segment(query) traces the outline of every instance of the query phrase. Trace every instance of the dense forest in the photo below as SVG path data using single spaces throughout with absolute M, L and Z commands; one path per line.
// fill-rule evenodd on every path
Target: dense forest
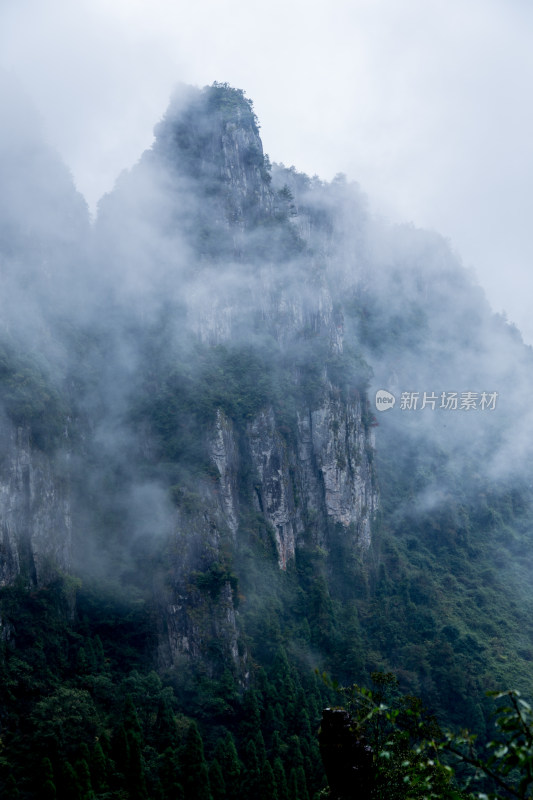
M 203 89 L 180 89 L 156 128 L 154 144 L 101 201 L 93 223 L 65 168 L 27 124 L 16 97 L 5 97 L 9 123 L 1 141 L 0 248 L 1 309 L 0 344 L 0 783 L 3 797 L 30 800 L 223 800 L 311 800 L 330 796 L 318 736 L 323 708 L 346 706 L 377 753 L 393 737 L 400 766 L 418 740 L 468 728 L 481 752 L 494 735 L 495 694 L 510 689 L 529 694 L 533 675 L 533 598 L 531 592 L 531 461 L 529 397 L 532 354 L 516 329 L 491 311 L 480 289 L 441 236 L 374 218 L 358 185 L 339 175 L 329 184 L 270 161 L 263 151 L 253 106 L 242 91 L 217 83 Z M 412 789 L 388 771 L 369 797 L 460 797 L 443 752 L 442 772 Z M 374 402 L 378 389 L 394 394 L 396 405 L 383 412 Z M 417 721 L 418 738 L 406 729 L 404 715 Z M 374 721 L 384 725 L 384 739 L 376 743 Z M 487 783 L 484 792 L 507 790 Z

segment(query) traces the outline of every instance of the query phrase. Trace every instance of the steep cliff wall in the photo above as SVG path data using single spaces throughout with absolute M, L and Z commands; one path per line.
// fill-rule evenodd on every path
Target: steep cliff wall
M 239 647 L 240 631 L 236 616 L 236 582 L 227 553 L 228 535 L 227 524 L 232 521 L 231 513 L 227 518 L 218 506 L 216 494 L 200 486 L 198 494 L 187 494 L 176 514 L 174 534 L 166 549 L 167 590 L 160 595 L 160 612 L 158 616 L 160 663 L 166 666 L 178 664 L 183 660 L 202 661 L 211 672 L 220 668 L 220 663 L 234 664 L 234 668 L 243 678 L 246 667 L 245 648 Z
M 151 588 L 157 606 L 161 664 L 176 664 L 183 658 L 212 664 L 217 647 L 243 678 L 248 668 L 239 607 L 238 563 L 257 546 L 273 567 L 285 573 L 294 566 L 299 548 L 318 549 L 328 557 L 334 530 L 357 555 L 365 552 L 370 542 L 370 526 L 377 499 L 363 369 L 344 370 L 351 358 L 334 273 L 335 254 L 327 208 L 299 213 L 290 190 L 283 182 L 274 184 L 252 107 L 241 91 L 219 84 L 175 98 L 157 128 L 154 145 L 101 203 L 89 255 L 94 283 L 77 306 L 79 285 L 71 286 L 73 303 L 67 337 L 57 348 L 78 411 L 75 465 L 78 568 Z M 28 431 L 7 426 L 1 471 L 0 520 L 2 527 L 1 581 L 9 584 L 20 571 L 41 583 L 52 566 L 69 569 L 71 532 L 68 466 L 55 456 L 31 447 Z M 62 334 L 62 322 L 48 336 Z
M 31 447 L 29 428 L 16 426 L 4 417 L 0 429 L 1 448 L 0 457 L 0 585 L 10 584 L 21 574 L 29 584 L 42 584 L 56 573 L 57 569 L 69 571 L 71 559 L 71 505 L 67 465 L 63 460 Z
M 172 251 L 176 269 L 168 293 L 176 291 L 186 311 L 187 329 L 203 348 L 179 356 L 190 364 L 181 371 L 171 364 L 173 389 L 161 391 L 165 406 L 196 380 L 204 359 L 211 362 L 209 375 L 198 383 L 209 398 L 209 412 L 193 411 L 195 389 L 182 407 L 195 418 L 196 440 L 204 440 L 209 477 L 196 477 L 176 492 L 177 512 L 170 558 L 171 584 L 164 598 L 162 659 L 175 664 L 183 657 L 205 657 L 218 639 L 244 675 L 246 647 L 237 647 L 242 635 L 232 564 L 250 545 L 250 536 L 269 548 L 282 571 L 294 565 L 298 547 L 317 548 L 328 554 L 334 530 L 355 554 L 363 554 L 370 544 L 371 521 L 378 502 L 372 462 L 374 446 L 367 407 L 364 369 L 345 370 L 354 342 L 346 349 L 342 304 L 337 296 L 334 247 L 328 202 L 321 208 L 298 210 L 282 176 L 274 186 L 251 105 L 241 92 L 222 85 L 176 97 L 156 130 L 155 144 L 101 208 L 100 228 L 119 241 L 122 224 L 134 238 L 143 230 L 139 251 L 146 250 L 146 216 L 143 210 L 147 186 L 157 187 L 158 206 L 164 212 L 150 218 L 150 251 Z M 169 414 L 163 430 L 172 430 L 174 417 Z M 139 186 L 143 187 L 137 207 L 132 197 Z M 179 266 L 179 252 L 187 254 L 186 265 Z
M 163 163 L 174 178 L 188 179 L 187 189 L 200 190 L 209 214 L 201 217 L 210 229 L 218 224 L 231 227 L 234 233 L 243 232 L 273 214 L 274 200 L 256 117 L 251 104 L 242 91 L 218 83 L 202 92 L 188 89 L 185 96 L 179 92 L 173 99 L 165 116 L 155 129 L 156 141 L 149 155 L 149 160 Z M 236 241 L 242 243 L 237 236 Z
M 349 551 L 363 556 L 370 544 L 371 520 L 379 505 L 373 463 L 373 435 L 365 421 L 364 398 L 343 399 L 338 389 L 329 385 L 321 407 L 301 409 L 294 432 L 286 431 L 272 407 L 267 407 L 240 429 L 219 409 L 208 439 L 208 452 L 215 471 L 211 480 L 198 484 L 196 493 L 187 493 L 181 498 L 169 560 L 173 580 L 163 613 L 163 662 L 178 664 L 183 657 L 208 659 L 216 642 L 243 677 L 246 673 L 246 647 L 240 642 L 243 632 L 236 600 L 237 582 L 232 565 L 232 555 L 247 547 L 250 528 L 260 537 L 272 536 L 275 557 L 281 571 L 293 566 L 298 547 L 329 553 L 333 532 L 344 539 Z
M 338 523 L 352 541 L 353 547 L 364 549 L 370 545 L 370 523 L 377 506 L 377 493 L 371 464 L 372 452 L 371 435 L 363 423 L 360 401 L 343 402 L 334 388 L 330 387 L 321 407 L 313 410 L 307 409 L 299 415 L 296 440 L 289 443 L 278 428 L 273 409 L 264 410 L 248 427 L 248 438 L 254 474 L 257 478 L 254 484 L 256 507 L 273 526 L 280 565 L 283 569 L 294 558 L 296 546 L 307 528 L 317 546 L 328 547 L 327 527 Z

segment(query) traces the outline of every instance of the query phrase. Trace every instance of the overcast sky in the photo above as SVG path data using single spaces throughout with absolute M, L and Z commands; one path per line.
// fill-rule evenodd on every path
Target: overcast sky
M 449 238 L 466 266 L 474 269 L 496 311 L 504 310 L 533 343 L 533 315 L 529 314 L 533 290 L 533 225 L 531 219 L 531 193 L 533 185 L 533 4 L 527 0 L 272 0 L 268 3 L 239 0 L 0 0 L 0 66 L 14 74 L 40 113 L 48 141 L 61 153 L 92 210 L 122 169 L 132 165 L 152 140 L 152 128 L 164 112 L 173 86 L 179 81 L 202 86 L 217 80 L 242 88 L 253 101 L 262 126 L 263 146 L 272 159 L 327 180 L 342 171 L 369 195 L 372 210 L 391 220 L 432 228 Z

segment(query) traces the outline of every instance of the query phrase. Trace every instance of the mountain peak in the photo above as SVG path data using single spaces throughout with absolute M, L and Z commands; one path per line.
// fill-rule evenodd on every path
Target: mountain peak
M 219 207 L 216 217 L 222 216 L 228 224 L 245 228 L 272 214 L 273 200 L 270 188 L 270 164 L 264 154 L 257 119 L 251 102 L 242 90 L 217 82 L 201 90 L 181 87 L 175 92 L 165 115 L 155 129 L 156 140 L 151 151 L 157 160 L 161 159 L 179 175 L 199 183 L 202 195 Z

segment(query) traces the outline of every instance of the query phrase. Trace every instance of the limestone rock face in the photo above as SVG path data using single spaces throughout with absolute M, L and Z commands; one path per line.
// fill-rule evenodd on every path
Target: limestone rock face
M 160 612 L 157 619 L 159 630 L 159 661 L 164 666 L 176 664 L 182 659 L 202 660 L 209 665 L 213 646 L 217 648 L 229 662 L 234 661 L 237 672 L 243 677 L 246 665 L 246 654 L 239 649 L 239 629 L 236 610 L 236 580 L 224 555 L 225 546 L 234 533 L 230 526 L 234 521 L 234 509 L 230 507 L 213 487 L 199 486 L 199 494 L 190 494 L 183 498 L 180 510 L 176 512 L 174 533 L 165 553 L 167 571 L 165 592 L 160 592 Z M 216 454 L 222 467 L 225 457 L 222 447 L 230 441 L 226 437 Z
M 219 499 L 220 507 L 230 531 L 235 537 L 238 526 L 238 488 L 237 484 L 239 464 L 239 455 L 235 432 L 232 423 L 222 411 L 218 410 L 213 433 L 210 442 L 210 455 L 217 468 L 219 474 L 220 490 Z
M 354 547 L 365 549 L 370 545 L 370 523 L 378 502 L 372 470 L 372 436 L 363 424 L 360 400 L 344 404 L 332 389 L 321 407 L 313 411 L 307 410 L 299 416 L 297 439 L 294 444 L 288 443 L 277 427 L 274 412 L 270 409 L 260 414 L 248 428 L 251 459 L 257 479 L 255 486 L 255 500 L 257 508 L 273 526 L 280 567 L 285 568 L 294 555 L 299 539 L 306 529 L 310 530 L 317 545 L 327 546 L 327 526 L 339 523 L 353 538 Z
M 188 191 L 188 206 L 195 209 L 195 230 L 203 226 L 203 236 L 192 244 L 203 266 L 189 281 L 187 296 L 188 319 L 201 343 L 226 349 L 242 343 L 255 331 L 275 342 L 282 356 L 305 351 L 304 359 L 317 365 L 317 396 L 306 398 L 304 389 L 290 425 L 269 402 L 239 423 L 220 407 L 206 437 L 213 480 L 204 482 L 177 527 L 176 542 L 180 555 L 174 562 L 174 585 L 166 607 L 167 657 L 174 662 L 182 656 L 197 657 L 214 636 L 222 636 L 238 661 L 239 615 L 222 562 L 226 542 L 239 551 L 251 516 L 270 533 L 280 569 L 288 569 L 300 546 L 316 546 L 328 553 L 333 531 L 347 539 L 354 552 L 363 553 L 370 545 L 371 520 L 379 502 L 372 462 L 374 445 L 364 390 L 347 390 L 328 377 L 326 362 L 344 356 L 345 323 L 338 295 L 338 254 L 326 211 L 312 207 L 296 209 L 289 188 L 273 184 L 251 107 L 241 93 L 213 86 L 202 93 L 192 93 L 185 105 L 177 98 L 156 130 L 156 141 L 149 158 L 160 167 L 164 164 L 178 193 Z M 295 387 L 304 381 L 296 355 L 290 380 Z M 189 218 L 177 199 L 175 204 L 182 226 Z
M 373 482 L 371 465 L 373 442 L 372 433 L 364 427 L 360 397 L 345 403 L 332 393 L 322 408 L 311 412 L 311 439 L 315 461 L 323 483 L 325 508 L 328 518 L 346 528 L 353 526 L 360 545 L 367 548 L 370 544 L 370 519 L 377 506 L 377 494 Z
M 249 443 L 252 461 L 257 478 L 254 488 L 257 509 L 263 514 L 273 528 L 280 567 L 284 569 L 294 556 L 298 534 L 304 531 L 301 509 L 297 505 L 295 496 L 294 475 L 295 460 L 277 428 L 273 410 L 269 409 L 258 416 L 249 426 Z
M 289 434 L 271 406 L 262 410 L 240 432 L 222 410 L 218 411 L 208 439 L 208 450 L 214 470 L 212 480 L 198 483 L 198 493 L 184 496 L 176 513 L 175 531 L 168 560 L 172 581 L 161 616 L 162 661 L 166 664 L 178 663 L 181 658 L 203 658 L 215 641 L 234 662 L 240 676 L 246 675 L 246 651 L 239 646 L 240 634 L 239 614 L 236 602 L 234 576 L 224 554 L 230 548 L 239 549 L 251 503 L 256 514 L 271 531 L 280 569 L 285 570 L 294 559 L 299 546 L 312 544 L 328 553 L 332 529 L 340 530 L 354 551 L 363 554 L 370 544 L 371 519 L 379 504 L 372 465 L 373 436 L 364 419 L 363 400 L 356 396 L 348 400 L 342 398 L 338 390 L 330 386 L 321 406 L 315 409 L 302 409 L 298 416 L 296 430 Z
M 207 225 L 220 224 L 234 234 L 235 254 L 239 254 L 239 233 L 271 215 L 274 208 L 274 199 L 256 118 L 250 103 L 241 91 L 216 85 L 204 91 L 190 90 L 186 98 L 179 93 L 174 97 L 165 116 L 155 129 L 156 141 L 150 155 L 158 162 L 164 162 L 166 169 L 181 186 L 186 188 L 191 196 L 199 187 Z
M 70 565 L 72 524 L 71 519 L 71 502 L 67 464 L 31 447 L 28 428 L 14 426 L 10 421 L 3 419 L 0 429 L 1 444 L 0 465 L 0 528 L 1 534 L 0 585 L 11 584 L 20 573 L 31 583 L 41 585 L 58 569 L 67 571 Z
M 349 402 L 343 401 L 333 386 L 319 409 L 304 410 L 299 414 L 296 439 L 291 441 L 281 429 L 273 409 L 269 408 L 259 413 L 248 426 L 239 444 L 233 424 L 222 412 L 218 412 L 210 443 L 210 454 L 218 472 L 215 496 L 224 526 L 230 530 L 234 539 L 238 538 L 239 514 L 244 504 L 239 495 L 239 476 L 245 463 L 250 463 L 253 479 L 253 500 L 255 508 L 272 527 L 280 567 L 285 569 L 294 556 L 297 545 L 306 528 L 313 531 L 313 537 L 318 545 L 327 547 L 327 525 L 340 524 L 353 539 L 353 547 L 365 550 L 370 544 L 370 529 L 372 516 L 377 509 L 378 498 L 372 466 L 373 450 L 373 433 L 364 424 L 361 398 L 355 397 Z
M 71 396 L 76 435 L 71 464 L 64 453 L 42 451 L 31 445 L 29 431 L 0 420 L 0 583 L 9 584 L 21 573 L 34 585 L 45 582 L 54 569 L 69 570 L 71 562 L 71 508 L 76 520 L 75 564 L 136 582 L 158 607 L 159 658 L 166 667 L 198 658 L 211 670 L 217 652 L 245 680 L 248 659 L 239 614 L 238 570 L 261 551 L 275 580 L 295 561 L 299 548 L 319 549 L 325 559 L 339 539 L 358 556 L 369 547 L 372 516 L 378 505 L 372 462 L 373 445 L 363 369 L 345 373 L 354 341 L 347 338 L 345 308 L 339 287 L 339 254 L 331 199 L 312 196 L 311 189 L 296 199 L 288 183 L 300 180 L 294 171 L 272 168 L 265 156 L 252 106 L 241 91 L 220 84 L 176 96 L 155 131 L 154 144 L 101 201 L 85 257 L 90 268 L 79 267 L 70 284 L 46 278 L 55 291 L 65 285 L 65 318 L 39 328 L 41 341 L 49 343 L 51 375 L 59 374 L 59 391 Z M 71 342 L 55 341 L 56 331 L 70 331 Z M 60 263 L 71 268 L 72 251 L 67 247 Z M 75 288 L 83 300 L 70 310 Z

